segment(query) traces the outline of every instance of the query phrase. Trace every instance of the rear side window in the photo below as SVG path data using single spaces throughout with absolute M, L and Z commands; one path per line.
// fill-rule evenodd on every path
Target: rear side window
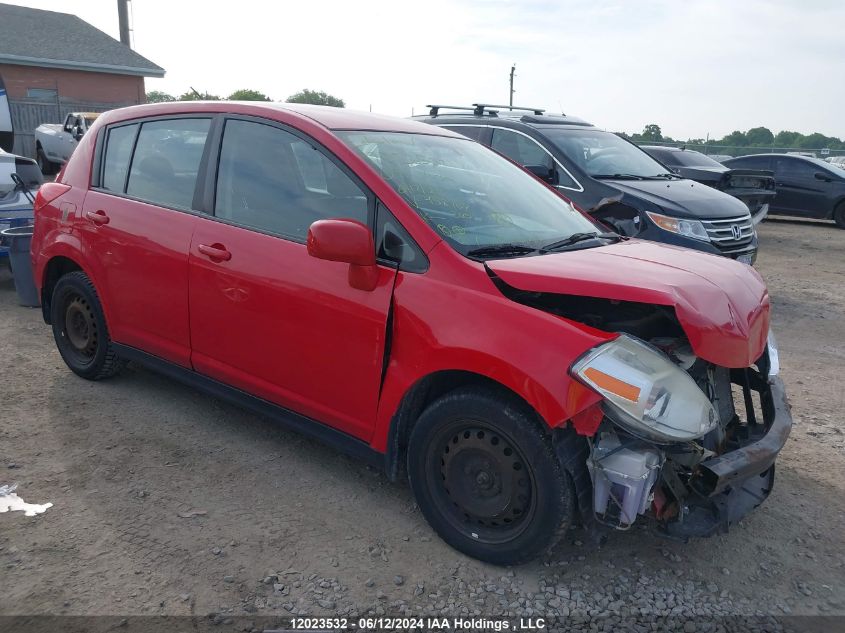
M 770 157 L 745 157 L 730 161 L 729 167 L 736 168 L 770 170 L 772 169 Z
M 126 190 L 127 195 L 162 206 L 183 209 L 191 209 L 198 172 L 211 119 L 183 119 L 143 122 L 135 147 Z
M 123 194 L 134 140 L 139 124 L 133 124 L 124 126 L 111 128 L 108 133 L 106 145 L 103 172 L 102 187 L 107 190 Z
M 486 128 L 478 126 L 456 125 L 448 125 L 443 127 L 457 133 L 476 141 L 480 141 Z
M 346 218 L 368 223 L 368 201 L 366 193 L 348 176 L 321 152 L 295 135 L 273 126 L 243 120 L 228 120 L 225 125 L 218 170 L 215 201 L 215 216 L 244 226 L 303 241 L 311 224 L 319 219 Z

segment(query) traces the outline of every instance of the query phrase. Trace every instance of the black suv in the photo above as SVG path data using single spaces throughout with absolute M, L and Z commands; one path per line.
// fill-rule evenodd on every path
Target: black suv
M 557 189 L 559 193 L 621 234 L 677 245 L 726 256 L 751 264 L 756 259 L 757 237 L 748 208 L 738 199 L 709 187 L 678 176 L 633 144 L 617 135 L 600 129 L 577 117 L 548 115 L 541 109 L 483 104 L 474 104 L 470 107 L 431 105 L 429 115 L 413 117 L 425 122 L 453 130 L 488 146 L 518 163 Z

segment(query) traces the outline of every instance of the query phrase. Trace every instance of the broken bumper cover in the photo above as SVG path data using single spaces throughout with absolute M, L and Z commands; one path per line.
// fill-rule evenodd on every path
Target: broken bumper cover
M 706 460 L 699 464 L 697 477 L 691 482 L 692 495 L 686 499 L 686 510 L 679 519 L 663 526 L 668 535 L 681 538 L 710 536 L 719 532 L 723 532 L 764 501 L 771 492 L 774 481 L 775 460 L 786 442 L 792 427 L 792 417 L 782 381 L 776 376 L 767 381 L 760 379 L 750 385 L 751 389 L 759 393 L 763 419 L 762 423 L 756 425 L 749 442 L 736 449 Z

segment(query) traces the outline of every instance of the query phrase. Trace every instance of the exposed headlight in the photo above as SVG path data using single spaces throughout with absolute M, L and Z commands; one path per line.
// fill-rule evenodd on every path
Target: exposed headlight
M 597 347 L 578 360 L 572 367 L 572 373 L 605 398 L 609 416 L 613 421 L 633 434 L 659 442 L 678 442 L 701 438 L 717 425 L 716 411 L 704 393 L 687 373 L 676 365 L 664 354 L 636 338 L 623 334 L 616 339 Z
M 646 212 L 649 218 L 660 228 L 667 231 L 691 238 L 709 242 L 710 238 L 702 223 L 696 220 L 681 219 L 650 212 Z

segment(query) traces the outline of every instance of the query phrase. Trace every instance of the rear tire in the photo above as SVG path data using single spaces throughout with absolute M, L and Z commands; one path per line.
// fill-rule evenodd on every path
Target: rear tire
M 834 211 L 833 218 L 835 222 L 839 228 L 845 229 L 845 201 L 839 203 L 839 204 Z
M 441 538 L 454 548 L 477 559 L 499 565 L 512 565 L 526 562 L 549 550 L 560 540 L 574 518 L 574 488 L 570 477 L 556 458 L 549 435 L 545 433 L 534 411 L 514 397 L 486 388 L 462 388 L 449 393 L 432 403 L 422 414 L 412 430 L 408 448 L 408 468 L 410 483 L 422 513 Z
M 111 342 L 100 302 L 93 284 L 83 271 L 74 271 L 61 277 L 54 288 L 51 299 L 51 319 L 53 332 L 57 347 L 64 361 L 73 372 L 87 380 L 98 380 L 110 377 L 118 373 L 126 364 L 116 353 Z

